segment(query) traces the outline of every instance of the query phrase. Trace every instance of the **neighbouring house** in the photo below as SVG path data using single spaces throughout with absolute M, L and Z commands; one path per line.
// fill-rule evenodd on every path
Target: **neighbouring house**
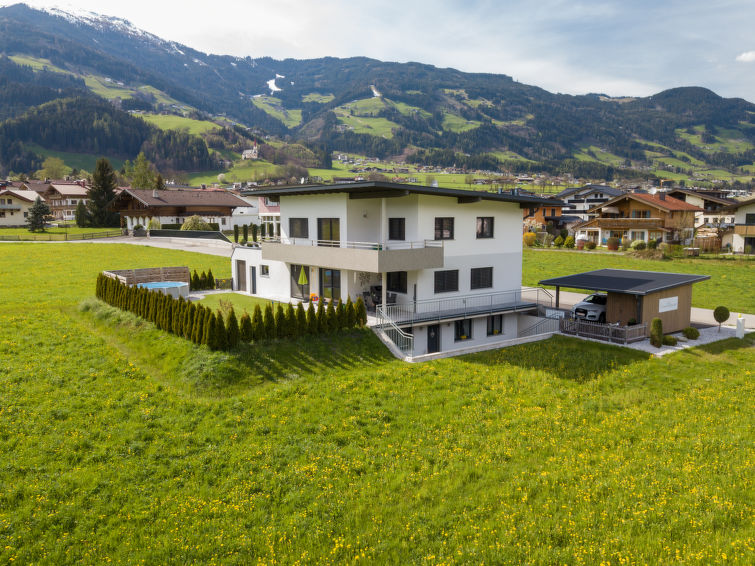
M 588 221 L 591 217 L 588 211 L 624 193 L 621 189 L 614 188 L 609 186 L 603 185 L 589 184 L 581 187 L 565 189 L 553 197 L 564 201 L 564 208 L 562 214 L 569 216 L 576 216 L 582 221 Z
M 562 216 L 562 210 L 563 204 L 537 204 L 523 209 L 523 232 L 544 230 L 549 223 L 555 228 L 561 228 L 571 222 L 575 221 L 575 217 L 571 216 Z
M 725 209 L 726 212 L 734 214 L 734 230 L 732 236 L 732 251 L 740 253 L 753 253 L 755 250 L 755 199 L 749 199 L 737 203 Z
M 264 226 L 266 236 L 280 236 L 280 203 L 276 196 L 258 196 L 259 220 L 261 226 Z
M 271 199 L 279 205 L 279 233 L 255 247 L 234 247 L 232 265 L 235 289 L 260 297 L 286 302 L 314 298 L 330 300 L 363 299 L 385 333 L 405 357 L 413 358 L 451 351 L 466 351 L 499 345 L 537 333 L 533 328 L 541 322 L 537 290 L 522 290 L 522 208 L 545 205 L 561 206 L 560 201 L 516 194 L 479 192 L 379 182 L 368 182 L 317 186 L 301 186 L 256 190 L 259 197 Z
M 173 189 L 157 190 L 124 188 L 111 203 L 110 208 L 121 216 L 121 226 L 130 229 L 137 225 L 147 227 L 153 218 L 162 225 L 182 225 L 188 217 L 197 215 L 209 223 L 217 223 L 221 230 L 231 229 L 233 212 L 236 208 L 249 206 L 247 202 L 227 191 L 210 189 Z
M 587 211 L 595 217 L 574 227 L 577 238 L 589 240 L 599 244 L 605 244 L 610 236 L 622 239 L 665 242 L 688 243 L 693 239 L 695 215 L 701 208 L 661 193 L 653 195 L 642 193 L 628 193 L 616 197 Z
M 77 182 L 49 184 L 43 195 L 51 210 L 54 221 L 71 222 L 75 222 L 75 215 L 78 204 L 83 201 L 85 205 L 88 203 L 88 190 L 84 181 Z
M 734 224 L 734 212 L 724 212 L 727 207 L 737 204 L 736 199 L 721 197 L 719 191 L 711 191 L 680 189 L 673 189 L 667 193 L 670 197 L 678 199 L 698 207 L 702 210 L 695 213 L 695 219 L 694 228 L 697 229 L 703 227 L 726 227 Z
M 20 227 L 26 225 L 29 214 L 29 210 L 39 196 L 36 192 L 11 188 L 6 189 L 0 189 L 0 226 L 7 227 Z
M 247 206 L 239 207 L 233 210 L 231 226 L 240 226 L 254 224 L 259 224 L 260 220 L 259 213 L 259 198 L 255 197 L 249 197 L 239 196 L 239 198 L 245 202 Z

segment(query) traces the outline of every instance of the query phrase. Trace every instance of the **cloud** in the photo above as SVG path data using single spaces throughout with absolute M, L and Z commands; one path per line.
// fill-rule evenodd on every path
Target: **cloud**
M 749 63 L 751 62 L 755 62 L 755 51 L 748 51 L 742 53 L 736 57 L 736 61 L 741 62 Z

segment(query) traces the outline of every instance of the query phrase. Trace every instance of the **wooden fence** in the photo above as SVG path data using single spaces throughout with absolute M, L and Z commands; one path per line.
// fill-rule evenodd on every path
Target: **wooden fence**
M 154 282 L 177 281 L 189 283 L 191 278 L 189 267 L 160 267 L 156 268 L 151 268 L 124 270 L 103 271 L 103 275 L 118 280 L 127 285 L 131 285 Z

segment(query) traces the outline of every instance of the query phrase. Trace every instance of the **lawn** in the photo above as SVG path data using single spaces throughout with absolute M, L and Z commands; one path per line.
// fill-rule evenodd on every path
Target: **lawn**
M 743 258 L 721 259 L 689 259 L 657 260 L 641 259 L 621 254 L 610 254 L 598 252 L 546 251 L 525 249 L 523 263 L 523 285 L 537 286 L 538 280 L 605 268 L 628 269 L 710 275 L 712 279 L 693 285 L 693 306 L 709 309 L 713 309 L 720 305 L 726 306 L 733 312 L 755 313 L 755 295 L 752 291 L 755 278 L 755 261 Z
M 755 353 L 753 336 L 654 359 L 630 350 L 564 338 L 455 359 L 412 365 L 393 360 L 369 330 L 324 338 L 244 347 L 232 353 L 211 353 L 90 300 L 84 312 L 76 306 L 93 294 L 95 274 L 105 268 L 183 265 L 228 277 L 229 259 L 139 246 L 83 244 L 10 244 L 3 248 L 4 267 L 0 272 L 0 390 L 0 560 L 6 563 L 215 563 L 232 564 L 455 563 L 626 564 L 641 563 L 750 564 L 755 543 L 753 520 Z
M 198 120 L 176 115 L 148 114 L 141 114 L 141 118 L 163 130 L 179 130 L 186 131 L 190 134 L 197 135 L 214 131 L 219 130 L 220 126 L 213 122 L 202 120 Z

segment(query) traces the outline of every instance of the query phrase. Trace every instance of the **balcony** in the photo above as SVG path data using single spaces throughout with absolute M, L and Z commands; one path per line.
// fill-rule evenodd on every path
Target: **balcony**
M 737 223 L 734 227 L 734 233 L 741 236 L 746 237 L 755 237 L 755 224 Z
M 590 227 L 598 227 L 605 230 L 641 230 L 645 229 L 654 230 L 659 230 L 664 228 L 664 220 L 660 218 L 609 218 L 599 217 L 589 221 Z
M 443 241 L 429 240 L 410 242 L 392 242 L 388 243 L 315 240 L 300 238 L 283 238 L 279 240 L 272 239 L 263 241 L 260 246 L 263 260 L 270 260 L 288 263 L 376 273 L 413 270 L 444 267 Z
M 389 325 L 404 326 L 429 323 L 511 312 L 521 312 L 534 311 L 544 307 L 551 307 L 553 300 L 551 293 L 541 288 L 520 288 L 495 293 L 470 295 L 440 299 L 423 300 L 404 304 L 397 304 L 378 307 L 377 316 L 380 325 Z

